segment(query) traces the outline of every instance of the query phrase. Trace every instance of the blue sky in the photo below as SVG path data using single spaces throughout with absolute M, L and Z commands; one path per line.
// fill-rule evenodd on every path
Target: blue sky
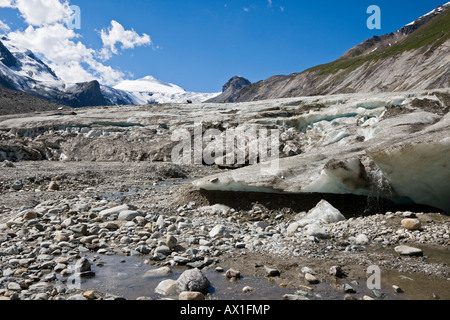
M 229 78 L 238 74 L 255 82 L 277 74 L 288 74 L 302 71 L 310 67 L 335 60 L 352 47 L 373 36 L 393 32 L 422 15 L 445 3 L 446 0 L 409 1 L 359 0 L 336 1 L 262 0 L 231 0 L 227 1 L 211 0 L 133 0 L 71 0 L 69 4 L 79 6 L 81 10 L 81 30 L 74 30 L 80 37 L 73 41 L 80 41 L 86 48 L 99 51 L 104 47 L 100 34 L 101 30 L 107 30 L 112 20 L 116 21 L 126 30 L 134 30 L 139 36 L 148 35 L 152 44 L 136 45 L 132 48 L 120 49 L 101 63 L 123 73 L 123 78 L 141 78 L 148 75 L 179 85 L 189 91 L 204 92 L 218 92 Z M 0 8 L 0 20 L 9 26 L 11 31 L 24 30 L 28 25 L 19 11 L 13 8 Z M 370 5 L 377 5 L 381 8 L 382 20 L 381 30 L 369 30 L 365 24 L 370 15 L 365 12 Z

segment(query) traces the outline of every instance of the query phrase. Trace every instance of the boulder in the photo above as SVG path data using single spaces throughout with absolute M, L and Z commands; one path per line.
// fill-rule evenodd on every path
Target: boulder
M 401 221 L 401 225 L 406 229 L 411 230 L 416 230 L 420 229 L 422 225 L 421 224 L 420 220 L 416 219 L 407 218 L 409 219 L 404 219 Z
M 118 216 L 122 211 L 131 210 L 133 209 L 128 205 L 124 204 L 126 205 L 122 205 L 118 206 L 108 209 L 103 210 L 99 212 L 99 217 L 103 219 L 105 219 L 113 215 L 117 215 Z
M 218 237 L 227 238 L 231 237 L 231 236 L 226 227 L 222 225 L 217 225 L 209 232 L 209 236 L 212 238 Z
M 177 282 L 176 280 L 168 279 L 160 282 L 154 291 L 158 294 L 166 296 L 176 291 L 177 286 Z
M 197 269 L 186 270 L 188 271 L 183 272 L 177 280 L 177 287 L 178 291 L 182 292 L 187 291 L 191 291 L 204 292 L 211 285 L 209 280 L 206 277 L 200 270 L 196 268 Z
M 125 211 L 120 211 L 118 218 L 118 220 L 123 221 L 130 221 L 139 216 L 143 216 L 142 215 L 140 212 L 131 210 L 123 210 Z
M 184 291 L 186 292 L 181 292 L 179 295 L 179 299 L 180 301 L 195 300 L 193 301 L 197 300 L 201 301 L 205 300 L 205 299 L 204 295 L 200 292 L 194 292 Z

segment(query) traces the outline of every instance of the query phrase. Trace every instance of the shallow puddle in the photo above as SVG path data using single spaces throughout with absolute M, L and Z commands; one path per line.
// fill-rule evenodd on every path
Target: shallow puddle
M 160 276 L 149 278 L 144 277 L 145 272 L 155 268 L 144 263 L 141 259 L 134 257 L 127 257 L 116 255 L 114 256 L 100 256 L 93 265 L 91 270 L 95 272 L 95 277 L 86 279 L 82 279 L 81 285 L 82 289 L 88 290 L 94 290 L 100 292 L 124 297 L 128 300 L 132 300 L 143 296 L 155 299 L 168 298 L 177 299 L 178 295 L 176 292 L 171 295 L 165 296 L 155 293 L 155 289 L 161 281 L 169 279 L 177 280 L 179 277 L 187 268 L 183 267 L 172 267 L 172 273 L 167 276 Z M 265 278 L 243 277 L 240 280 L 232 281 L 226 278 L 224 273 L 219 273 L 212 269 L 203 269 L 202 271 L 212 284 L 209 290 L 208 299 L 244 300 L 248 299 L 267 300 L 279 300 L 283 294 L 290 293 L 282 288 Z M 249 293 L 244 293 L 242 289 L 247 286 L 253 287 L 253 291 Z
M 450 281 L 444 281 L 438 278 L 419 274 L 411 274 L 395 272 L 382 272 L 382 289 L 373 291 L 367 287 L 366 279 L 357 279 L 357 282 L 351 282 L 344 279 L 332 284 L 323 282 L 316 285 L 311 285 L 312 291 L 308 291 L 303 288 L 281 287 L 276 280 L 265 277 L 249 277 L 243 276 L 240 280 L 232 281 L 226 278 L 224 273 L 218 273 L 212 268 L 201 270 L 211 282 L 208 299 L 227 300 L 282 300 L 283 295 L 299 292 L 312 300 L 343 300 L 345 293 L 341 287 L 348 282 L 355 290 L 357 294 L 352 294 L 355 298 L 359 299 L 366 295 L 383 300 L 432 300 L 437 299 L 446 300 L 450 299 Z M 100 255 L 91 267 L 95 273 L 95 277 L 82 280 L 81 285 L 82 290 L 94 290 L 98 292 L 120 296 L 130 300 L 144 296 L 156 299 L 168 298 L 176 300 L 179 295 L 175 292 L 167 297 L 155 293 L 155 289 L 161 281 L 169 279 L 177 280 L 180 275 L 187 269 L 183 267 L 173 267 L 171 275 L 149 278 L 143 276 L 148 270 L 156 268 L 146 264 L 142 259 L 135 257 L 127 257 L 119 255 L 106 256 Z M 395 293 L 392 287 L 393 283 L 403 289 L 403 293 Z M 243 293 L 244 286 L 254 288 L 249 292 Z

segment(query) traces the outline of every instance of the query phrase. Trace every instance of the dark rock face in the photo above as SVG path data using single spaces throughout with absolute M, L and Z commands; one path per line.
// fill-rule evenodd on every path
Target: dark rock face
M 242 77 L 234 76 L 236 77 L 231 78 L 223 87 L 223 92 L 225 92 L 230 89 L 234 91 L 237 90 L 239 90 L 246 86 L 250 85 L 251 83 L 249 80 Z
M 227 103 L 234 102 L 236 98 L 239 91 L 244 88 L 252 84 L 251 83 L 248 79 L 246 79 L 242 77 L 236 76 L 232 78 L 223 86 L 223 89 L 222 94 L 214 98 L 207 101 L 205 102 L 212 103 Z
M 108 104 L 101 92 L 100 85 L 98 81 L 95 80 L 90 82 L 76 84 L 68 93 L 61 97 L 61 102 L 70 106 L 76 108 L 87 106 L 103 106 Z
M 0 40 L 0 62 L 1 62 L 6 66 L 10 68 L 13 67 L 19 67 L 20 63 L 19 62 L 12 54 L 3 44 Z

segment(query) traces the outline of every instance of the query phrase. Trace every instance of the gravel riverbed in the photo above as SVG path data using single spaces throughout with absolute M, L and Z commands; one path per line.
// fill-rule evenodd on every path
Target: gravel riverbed
M 0 185 L 0 299 L 10 300 L 121 299 L 354 299 L 450 299 L 450 271 L 449 267 L 450 217 L 436 212 L 388 211 L 366 216 L 356 213 L 343 215 L 328 201 L 319 201 L 304 211 L 295 210 L 287 204 L 275 208 L 271 204 L 277 196 L 264 196 L 241 207 L 243 195 L 236 193 L 236 206 L 211 200 L 190 184 L 193 179 L 218 172 L 214 167 L 183 167 L 171 164 L 153 163 L 23 162 L 1 168 Z M 103 277 L 106 267 L 116 267 L 107 287 L 114 289 L 114 283 L 126 277 L 129 286 L 151 279 L 139 296 L 104 292 L 94 283 Z M 372 289 L 368 285 L 373 265 L 381 271 L 381 288 Z M 321 213 L 330 213 L 313 221 L 307 221 L 317 207 Z M 129 270 L 134 264 L 136 272 Z

